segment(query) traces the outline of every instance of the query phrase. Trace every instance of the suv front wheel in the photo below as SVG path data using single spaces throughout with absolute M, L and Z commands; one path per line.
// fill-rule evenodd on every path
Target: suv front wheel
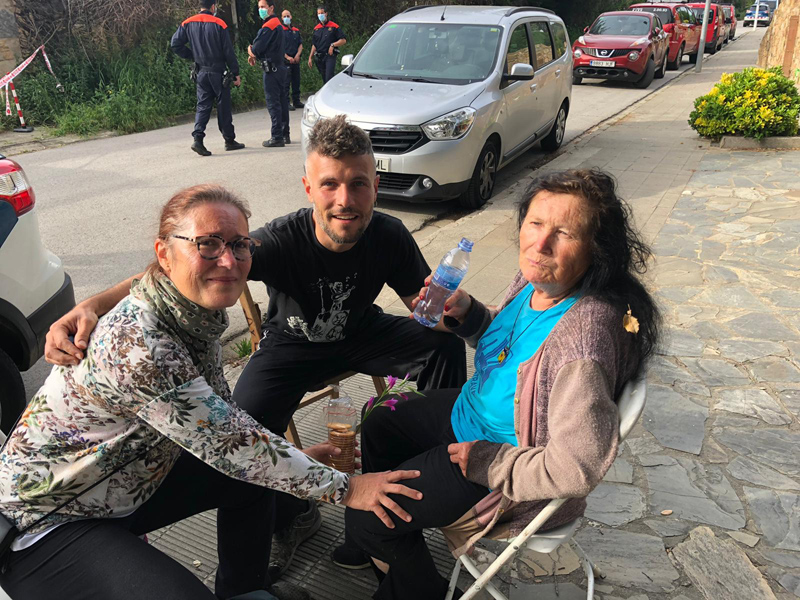
M 462 195 L 459 199 L 459 204 L 465 208 L 473 209 L 477 209 L 483 206 L 489 199 L 492 195 L 495 182 L 496 174 L 498 163 L 498 153 L 494 143 L 490 141 L 487 141 L 480 154 L 467 190 Z
M 14 361 L 0 348 L 0 429 L 7 434 L 25 407 L 25 392 L 22 377 Z

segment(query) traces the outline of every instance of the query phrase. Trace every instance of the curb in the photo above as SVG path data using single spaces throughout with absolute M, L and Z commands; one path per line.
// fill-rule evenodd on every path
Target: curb
M 769 137 L 761 139 L 749 138 L 738 136 L 723 136 L 720 141 L 719 146 L 721 148 L 743 150 L 770 150 L 775 149 L 792 150 L 796 150 L 800 149 L 800 136 L 789 136 Z

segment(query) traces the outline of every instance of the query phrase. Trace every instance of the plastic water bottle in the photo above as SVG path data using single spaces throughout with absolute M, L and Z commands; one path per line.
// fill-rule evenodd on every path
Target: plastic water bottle
M 457 247 L 446 254 L 440 263 L 429 285 L 425 298 L 418 303 L 414 312 L 414 318 L 420 323 L 431 328 L 435 327 L 442 318 L 445 302 L 456 290 L 467 273 L 473 242 L 463 237 Z

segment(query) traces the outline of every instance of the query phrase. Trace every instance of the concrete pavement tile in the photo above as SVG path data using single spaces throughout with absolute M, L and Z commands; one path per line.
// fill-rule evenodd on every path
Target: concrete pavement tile
M 719 467 L 705 465 L 693 459 L 651 455 L 639 458 L 645 470 L 649 491 L 648 506 L 651 514 L 657 514 L 664 510 L 672 510 L 675 518 L 713 525 L 728 529 L 739 529 L 745 526 L 744 508 L 730 484 Z
M 800 495 L 789 492 L 784 492 L 748 487 L 744 487 L 744 493 L 752 515 L 758 528 L 762 532 L 764 543 L 777 549 L 785 550 L 800 551 Z
M 762 464 L 743 456 L 738 456 L 727 465 L 726 469 L 734 478 L 760 486 L 780 490 L 800 490 L 800 483 Z
M 718 433 L 714 435 L 715 439 L 728 448 L 742 455 L 762 463 L 783 474 L 795 478 L 800 477 L 800 432 L 790 431 L 782 429 L 744 429 L 737 427 L 725 427 Z
M 728 389 L 715 392 L 716 400 L 714 404 L 714 409 L 736 413 L 744 415 L 757 417 L 771 425 L 782 425 L 790 423 L 791 419 L 783 410 L 779 403 L 765 391 L 761 389 Z

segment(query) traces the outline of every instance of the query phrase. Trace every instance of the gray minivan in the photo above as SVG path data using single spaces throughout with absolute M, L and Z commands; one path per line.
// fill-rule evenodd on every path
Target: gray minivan
M 370 134 L 376 158 L 379 180 L 379 196 L 412 201 L 459 199 L 463 207 L 480 208 L 492 195 L 496 171 L 537 143 L 550 152 L 562 144 L 571 100 L 572 70 L 569 39 L 562 20 L 547 9 L 474 6 L 412 7 L 386 22 L 370 39 L 355 58 L 345 55 L 341 62 L 346 68 L 306 102 L 301 127 L 304 148 L 310 128 L 320 119 L 343 114 Z

